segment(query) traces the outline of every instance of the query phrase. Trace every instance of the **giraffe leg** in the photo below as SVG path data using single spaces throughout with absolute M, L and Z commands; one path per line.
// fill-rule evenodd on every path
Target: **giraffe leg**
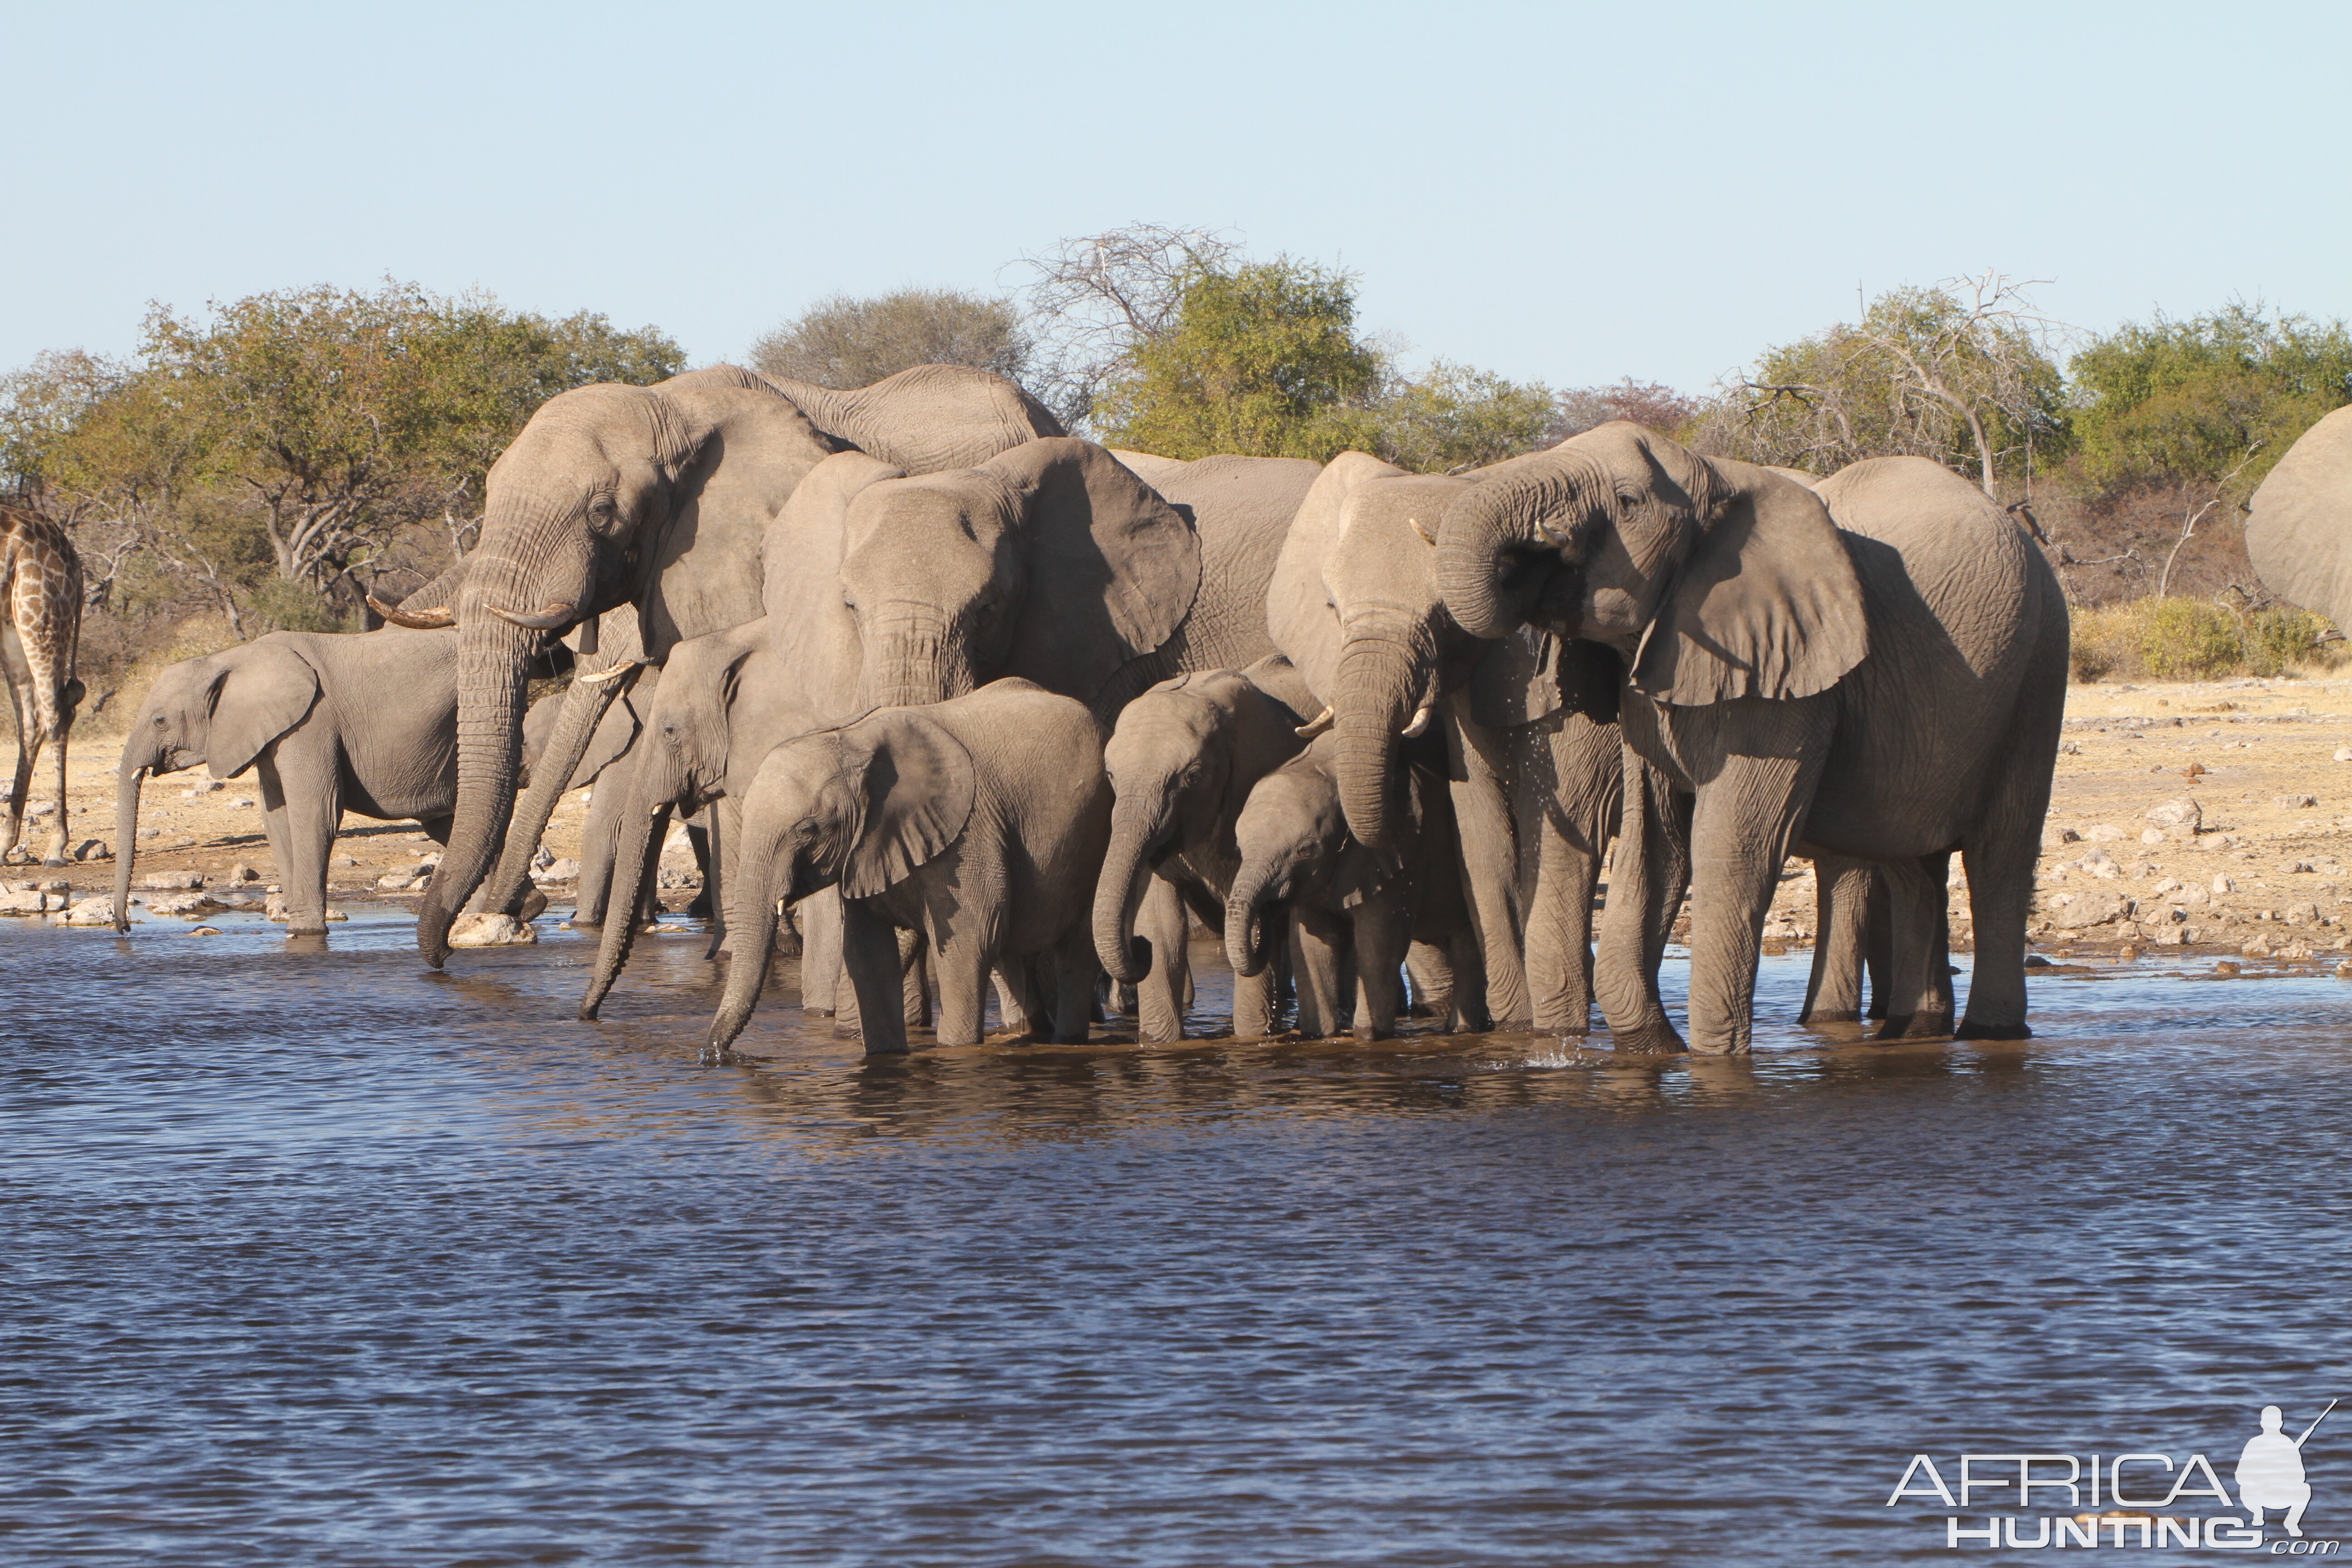
M 5 825 L 0 825 L 0 864 L 13 863 L 19 841 L 24 813 L 27 805 L 32 775 L 40 743 L 40 732 L 35 717 L 30 683 L 14 627 L 0 629 L 0 665 L 5 665 L 17 743 L 15 774 L 6 803 Z

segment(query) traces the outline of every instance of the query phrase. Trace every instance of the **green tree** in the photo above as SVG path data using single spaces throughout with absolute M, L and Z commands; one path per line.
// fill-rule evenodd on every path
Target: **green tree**
M 2130 322 L 2094 340 L 2071 361 L 2080 466 L 2086 479 L 2111 491 L 2137 486 L 2199 481 L 2232 501 L 2244 499 L 2311 423 L 2352 399 L 2352 336 L 2343 323 L 2274 313 L 2242 301 L 2183 321 L 2158 314 L 2147 323 Z
M 1355 335 L 1355 279 L 1349 273 L 1283 258 L 1223 270 L 1198 268 L 1181 286 L 1173 326 L 1134 345 L 1127 371 L 1108 385 L 1096 416 L 1106 442 L 1188 460 L 1219 453 L 1328 458 L 1343 449 L 1372 446 L 1378 427 L 1369 406 L 1382 386 L 1382 356 Z
M 2004 476 L 2029 480 L 2037 468 L 2063 455 L 2068 438 L 2063 377 L 2048 347 L 2050 323 L 2033 311 L 2021 286 L 1995 272 L 1927 288 L 1897 288 L 1871 300 L 1858 324 L 1841 323 L 1794 343 L 1769 349 L 1700 420 L 1693 437 L 1706 449 L 1748 460 L 1802 468 L 1824 474 L 1867 457 L 1921 455 L 1971 475 L 1991 495 Z
M 68 521 L 119 567 L 145 552 L 215 598 L 241 629 L 240 608 L 273 580 L 289 585 L 267 591 L 276 621 L 313 614 L 303 595 L 356 602 L 360 573 L 381 563 L 402 538 L 438 521 L 459 546 L 490 464 L 542 401 L 565 388 L 595 381 L 652 382 L 677 373 L 685 358 L 676 343 L 651 329 L 622 332 L 593 313 L 556 320 L 505 310 L 488 296 L 441 298 L 390 281 L 373 293 L 319 287 L 260 294 L 215 308 L 201 321 L 151 308 L 136 360 L 121 365 L 75 354 L 50 355 L 9 380 L 0 415 L 0 455 L 18 488 Z
M 1009 300 L 948 289 L 907 289 L 864 300 L 835 293 L 756 341 L 750 351 L 753 367 L 762 373 L 842 389 L 866 386 L 908 367 L 925 363 L 950 363 L 989 371 L 1018 381 L 1029 360 L 1032 346 L 1016 307 Z
M 1440 472 L 1496 463 L 1542 446 L 1559 416 L 1559 402 L 1541 383 L 1516 383 L 1497 374 L 1439 359 L 1423 377 L 1393 379 L 1374 407 L 1375 428 L 1370 450 L 1391 462 L 1417 472 Z

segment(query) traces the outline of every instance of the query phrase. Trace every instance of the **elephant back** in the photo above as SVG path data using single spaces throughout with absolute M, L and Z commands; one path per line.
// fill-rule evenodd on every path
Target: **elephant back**
M 1268 633 L 1265 612 L 1266 596 L 1290 522 L 1322 471 L 1322 466 L 1307 459 L 1218 455 L 1181 465 L 1149 480 L 1165 500 L 1190 512 L 1201 542 L 1201 584 L 1192 614 L 1165 654 L 1169 673 L 1219 668 L 1242 668 L 1279 651 Z
M 2333 411 L 2309 428 L 2279 461 L 2252 497 L 2244 542 L 2254 570 L 2265 587 L 2292 604 L 2326 616 L 2340 627 L 2352 624 L 2352 406 Z

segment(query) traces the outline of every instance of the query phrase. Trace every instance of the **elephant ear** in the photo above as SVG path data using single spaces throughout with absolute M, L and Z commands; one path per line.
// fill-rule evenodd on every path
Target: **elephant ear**
M 728 365 L 673 377 L 646 391 L 656 462 L 674 475 L 669 514 L 656 537 L 640 542 L 645 586 L 639 599 L 641 644 L 647 657 L 658 663 L 679 640 L 738 625 L 761 614 L 764 540 L 770 524 L 803 479 L 842 444 L 818 430 L 797 405 L 760 377 Z
M 880 894 L 929 861 L 959 837 L 970 818 L 975 795 L 977 772 L 968 749 L 935 720 L 910 710 L 893 710 L 857 723 L 843 732 L 843 768 L 856 782 L 865 805 L 860 830 L 845 864 L 840 885 L 844 898 L 866 898 Z
M 1614 724 L 1620 722 L 1622 692 L 1625 667 L 1622 658 L 1611 647 L 1580 638 L 1568 640 L 1563 646 L 1558 666 L 1559 685 L 1564 706 L 1595 724 Z
M 2256 574 L 2267 588 L 2290 603 L 2329 616 L 2340 629 L 2352 625 L 2352 407 L 2331 412 L 2308 429 L 2281 458 L 2252 496 L 2243 537 Z
M 1318 710 L 1336 698 L 1343 635 L 1329 605 L 1323 575 L 1324 564 L 1339 545 L 1348 500 L 1360 485 L 1374 479 L 1405 474 L 1405 470 L 1363 452 L 1349 451 L 1333 458 L 1309 489 L 1291 521 L 1267 593 L 1267 630 L 1276 647 L 1288 658 L 1315 697 Z
M 573 790 L 593 784 L 602 772 L 626 754 L 642 731 L 645 715 L 638 705 L 650 700 L 634 690 L 623 695 L 610 706 L 592 734 L 586 750 L 566 787 Z
M 1200 543 L 1190 520 L 1100 446 L 1071 437 L 1045 437 L 1026 443 L 982 466 L 1019 496 L 1029 576 L 1027 612 L 1020 617 L 1005 671 L 1085 700 L 1092 699 L 1125 662 L 1155 651 L 1173 637 L 1191 613 L 1201 582 Z
M 265 638 L 242 650 L 244 657 L 224 659 L 209 688 L 210 718 L 205 750 L 208 771 L 215 778 L 232 778 L 250 766 L 261 750 L 303 721 L 317 700 L 320 689 L 317 672 L 290 648 Z
M 1545 719 L 1562 706 L 1561 657 L 1565 640 L 1552 633 L 1524 626 L 1493 643 L 1472 668 L 1468 685 L 1471 717 L 1479 724 L 1494 728 L 1516 727 Z
M 1342 847 L 1334 871 L 1332 889 L 1343 910 L 1351 910 L 1381 891 L 1402 869 L 1402 857 L 1393 850 L 1370 848 L 1350 839 Z
M 1684 487 L 1710 501 L 1696 516 L 1702 531 L 1634 654 L 1633 687 L 1669 705 L 1697 706 L 1743 697 L 1790 700 L 1827 691 L 1867 653 L 1867 628 L 1861 585 L 1843 539 L 1820 498 L 1803 487 L 1748 464 L 1724 463 L 1708 482 Z M 1685 454 L 1684 461 L 1707 468 L 1704 459 Z

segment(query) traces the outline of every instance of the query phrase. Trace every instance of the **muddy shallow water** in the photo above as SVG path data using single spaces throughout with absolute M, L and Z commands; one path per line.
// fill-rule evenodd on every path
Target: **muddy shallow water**
M 2206 1451 L 2224 1476 L 2266 1402 L 2300 1424 L 2352 1383 L 2344 1284 L 2352 1104 L 2352 985 L 2320 975 L 2202 984 L 2150 969 L 2035 982 L 2033 1042 L 1867 1047 L 1771 1024 L 1748 1061 L 1624 1061 L 1522 1036 L 1342 1044 L 968 1048 L 868 1062 L 772 996 L 726 1065 L 697 1059 L 714 996 L 698 935 L 647 939 L 599 1026 L 572 1022 L 588 941 L 456 955 L 444 977 L 415 961 L 404 911 L 371 909 L 333 931 L 331 953 L 289 952 L 276 927 L 229 917 L 213 939 L 157 921 L 129 938 L 0 922 L 0 1559 L 38 1563 L 1801 1563 L 1948 1559 L 1941 1507 L 1885 1503 L 1913 1453 Z M 2352 1536 L 2352 1420 L 2332 1421 L 2307 1446 L 2313 1537 Z M 1759 1017 L 1793 1016 L 1806 960 L 1768 960 Z

